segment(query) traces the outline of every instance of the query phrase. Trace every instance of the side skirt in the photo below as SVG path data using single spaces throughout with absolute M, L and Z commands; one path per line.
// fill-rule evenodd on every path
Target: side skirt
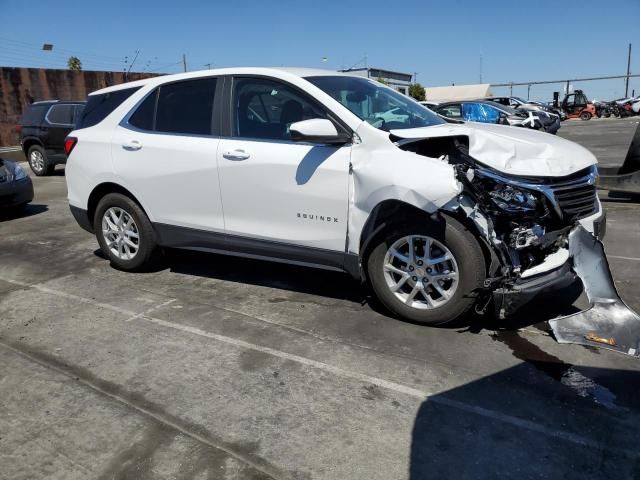
M 221 232 L 206 231 L 154 222 L 153 226 L 157 236 L 158 244 L 165 247 L 186 249 L 265 260 L 335 271 L 345 272 L 357 279 L 361 279 L 358 256 L 343 252 L 289 244 L 285 243 L 226 234 Z

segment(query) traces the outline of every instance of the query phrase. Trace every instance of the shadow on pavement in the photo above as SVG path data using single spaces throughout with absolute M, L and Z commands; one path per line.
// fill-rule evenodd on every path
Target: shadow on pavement
M 367 291 L 357 282 L 347 275 L 341 273 L 299 266 L 224 255 L 183 250 L 168 249 L 163 263 L 173 272 L 233 282 L 250 284 L 351 301 L 355 303 L 364 304 L 367 300 Z
M 640 433 L 636 427 L 638 402 L 634 400 L 634 406 L 624 405 L 632 396 L 616 397 L 621 390 L 632 391 L 640 379 L 639 372 L 610 369 L 582 368 L 567 375 L 563 382 L 540 382 L 529 364 L 521 364 L 498 373 L 431 397 L 420 406 L 413 427 L 409 469 L 411 480 L 440 479 L 538 479 L 542 478 L 585 479 L 633 479 L 640 473 L 640 453 L 637 449 Z M 609 384 L 607 404 L 598 402 L 597 390 L 604 384 Z
M 30 217 L 48 211 L 48 206 L 43 204 L 35 204 L 31 203 L 23 207 L 12 209 L 4 210 L 0 210 L 0 222 Z

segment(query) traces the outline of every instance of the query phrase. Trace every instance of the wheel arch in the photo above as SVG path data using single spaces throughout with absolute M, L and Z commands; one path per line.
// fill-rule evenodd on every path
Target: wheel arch
M 44 148 L 44 146 L 41 140 L 36 137 L 26 137 L 22 142 L 22 149 L 23 153 L 27 156 L 30 148 L 35 145 L 37 145 L 43 148 Z
M 446 218 L 451 218 L 461 224 L 473 234 L 483 253 L 487 274 L 489 272 L 493 257 L 490 247 L 471 220 L 459 212 L 440 209 L 430 213 L 404 201 L 393 199 L 388 199 L 377 204 L 371 212 L 365 223 L 360 236 L 359 247 L 359 258 L 361 267 L 361 274 L 366 280 L 367 274 L 365 266 L 372 251 L 380 238 L 384 236 L 387 231 L 400 225 L 412 222 L 428 221 L 437 224 L 446 223 Z
M 129 198 L 137 204 L 148 217 L 147 212 L 141 203 L 131 191 L 120 185 L 112 182 L 103 182 L 94 187 L 89 196 L 87 204 L 87 215 L 92 227 L 93 227 L 95 213 L 100 200 L 105 196 L 111 193 L 119 193 Z

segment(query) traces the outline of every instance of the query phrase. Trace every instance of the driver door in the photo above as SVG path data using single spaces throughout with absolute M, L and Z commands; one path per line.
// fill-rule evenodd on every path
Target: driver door
M 328 112 L 304 92 L 277 79 L 244 76 L 233 78 L 231 89 L 230 137 L 221 139 L 217 157 L 225 226 L 230 241 L 246 245 L 249 238 L 257 252 L 269 256 L 279 256 L 298 249 L 282 248 L 282 244 L 341 252 L 345 251 L 347 227 L 349 172 L 351 145 L 332 146 L 292 141 L 289 132 L 289 126 L 294 122 L 315 118 L 328 118 Z M 274 255 L 269 255 L 268 249 L 274 249 Z

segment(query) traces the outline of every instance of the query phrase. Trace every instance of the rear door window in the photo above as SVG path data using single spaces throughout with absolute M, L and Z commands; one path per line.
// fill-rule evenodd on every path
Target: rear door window
M 217 78 L 208 77 L 199 79 L 181 81 L 163 85 L 159 88 L 155 119 L 155 131 L 168 133 L 206 135 L 212 135 L 213 104 Z M 150 106 L 143 103 L 140 107 L 144 107 L 149 112 Z M 141 124 L 148 125 L 148 112 L 147 120 Z
M 135 92 L 141 87 L 133 87 L 102 94 L 89 96 L 87 102 L 76 126 L 78 129 L 90 127 L 98 124 L 111 113 Z

